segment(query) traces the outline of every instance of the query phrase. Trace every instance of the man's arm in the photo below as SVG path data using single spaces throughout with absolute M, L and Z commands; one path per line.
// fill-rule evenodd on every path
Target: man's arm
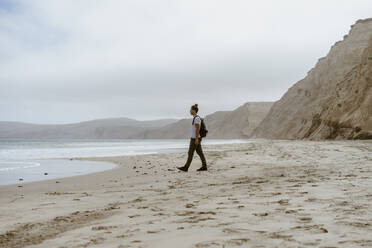
M 195 123 L 196 133 L 195 138 L 196 136 L 195 143 L 197 146 L 199 143 L 199 141 L 198 137 L 199 139 L 200 124 L 199 123 Z

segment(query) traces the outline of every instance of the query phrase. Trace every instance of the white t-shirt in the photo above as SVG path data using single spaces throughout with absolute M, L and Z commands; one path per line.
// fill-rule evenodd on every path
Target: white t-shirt
M 201 119 L 198 115 L 197 117 L 196 115 L 195 120 L 193 116 L 193 119 L 191 121 L 192 126 L 191 124 L 190 137 L 192 138 L 196 138 L 196 128 L 195 124 L 199 124 L 199 129 L 201 125 Z M 194 119 L 194 122 L 192 125 L 192 121 Z M 200 138 L 200 133 L 199 136 Z

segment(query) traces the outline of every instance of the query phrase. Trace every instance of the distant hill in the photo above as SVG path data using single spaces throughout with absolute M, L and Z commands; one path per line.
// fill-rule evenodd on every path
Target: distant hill
M 70 124 L 35 124 L 16 122 L 0 122 L 0 138 L 22 138 L 27 139 L 31 138 L 46 139 L 56 139 L 60 138 L 73 139 L 82 139 L 86 138 L 97 139 L 126 138 L 142 133 L 146 130 L 158 128 L 176 121 L 175 119 L 167 119 L 144 121 L 139 121 L 127 118 L 111 118 L 107 119 L 100 119 L 76 123 Z
M 205 116 L 205 122 L 209 131 L 208 138 L 218 138 L 222 139 L 241 138 L 248 138 L 252 132 L 260 123 L 269 111 L 273 103 L 271 102 L 249 102 L 231 111 L 219 111 L 209 115 Z M 190 127 L 192 119 L 190 115 L 190 119 L 183 119 L 160 128 L 151 130 L 147 130 L 143 132 L 140 138 L 189 138 Z
M 124 139 L 161 139 L 184 138 L 189 138 L 191 115 L 190 118 L 181 120 L 169 119 L 142 121 L 126 118 L 119 118 L 101 119 L 69 124 L 35 124 L 16 122 L 0 122 L 0 138 L 45 139 Z M 232 111 L 219 111 L 204 117 L 209 131 L 208 138 L 248 138 L 253 130 L 255 129 L 269 111 L 273 103 L 269 102 L 249 102 Z
M 287 139 L 351 139 L 372 138 L 372 77 L 371 73 L 372 63 L 372 18 L 358 21 L 351 28 L 349 34 L 345 36 L 343 40 L 336 43 L 330 50 L 327 56 L 319 60 L 315 67 L 309 71 L 306 77 L 295 84 L 288 90 L 280 100 L 275 103 L 268 114 L 253 134 L 252 138 Z

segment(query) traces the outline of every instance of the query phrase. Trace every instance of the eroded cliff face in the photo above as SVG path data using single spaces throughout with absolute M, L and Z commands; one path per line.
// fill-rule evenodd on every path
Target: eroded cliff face
M 305 138 L 316 139 L 372 139 L 372 40 L 369 41 L 369 46 L 363 54 L 361 63 L 352 69 L 340 82 L 336 84 L 336 89 L 330 93 L 331 97 L 326 101 L 321 111 L 313 116 L 311 127 L 305 135 Z
M 313 69 L 309 71 L 308 75 L 302 80 L 293 85 L 281 99 L 275 103 L 268 114 L 253 133 L 252 138 L 295 139 L 349 139 L 372 138 L 372 127 L 371 112 L 372 106 L 371 77 L 371 56 L 372 18 L 358 21 L 351 28 L 349 34 L 345 36 L 343 41 L 337 42 L 331 49 L 325 58 L 321 58 Z

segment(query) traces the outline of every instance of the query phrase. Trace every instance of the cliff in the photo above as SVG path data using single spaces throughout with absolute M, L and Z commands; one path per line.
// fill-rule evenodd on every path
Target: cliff
M 372 120 L 371 63 L 372 18 L 358 21 L 351 28 L 350 32 L 340 41 L 333 45 L 326 57 L 320 59 L 314 68 L 309 71 L 306 77 L 295 84 L 288 90 L 280 100 L 275 103 L 268 114 L 252 134 L 251 138 L 290 139 L 351 139 L 372 138 Z

